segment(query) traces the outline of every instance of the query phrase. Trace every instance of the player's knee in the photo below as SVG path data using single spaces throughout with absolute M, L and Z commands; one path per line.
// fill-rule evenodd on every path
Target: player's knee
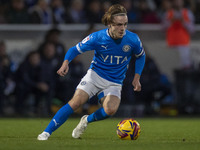
M 117 110 L 114 108 L 105 108 L 105 111 L 107 115 L 111 116 L 115 114 Z
M 69 100 L 69 104 L 74 111 L 78 109 L 81 105 L 81 103 L 76 101 L 76 102 L 71 100 L 70 102 Z

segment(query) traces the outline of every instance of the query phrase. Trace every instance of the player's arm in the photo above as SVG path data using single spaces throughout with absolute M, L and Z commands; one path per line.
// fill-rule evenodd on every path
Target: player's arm
M 68 72 L 69 68 L 69 64 L 76 56 L 80 54 L 80 53 L 76 47 L 75 45 L 74 47 L 70 48 L 67 52 L 64 59 L 63 63 L 59 70 L 56 72 L 61 76 L 65 76 Z
M 145 52 L 144 54 L 136 59 L 135 66 L 135 73 L 134 78 L 132 82 L 133 88 L 134 86 L 134 91 L 141 91 L 140 77 L 143 69 L 144 68 L 145 60 Z
M 140 77 L 144 67 L 145 63 L 145 52 L 143 48 L 142 44 L 138 36 L 138 39 L 135 45 L 135 55 L 136 59 L 135 64 L 135 73 L 134 78 L 132 82 L 132 84 L 134 87 L 134 91 L 141 91 Z
M 69 63 L 78 55 L 87 51 L 95 49 L 94 48 L 95 37 L 94 33 L 90 35 L 85 38 L 75 46 L 69 49 L 66 54 L 64 60 L 63 64 L 62 65 L 58 71 L 57 72 L 60 76 L 64 76 L 68 73 L 69 67 Z

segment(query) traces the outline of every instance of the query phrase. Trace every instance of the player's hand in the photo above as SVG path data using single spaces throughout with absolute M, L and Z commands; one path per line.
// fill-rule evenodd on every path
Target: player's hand
M 140 75 L 139 74 L 135 74 L 134 78 L 132 82 L 132 84 L 134 88 L 133 90 L 135 91 L 139 91 L 137 92 L 141 91 L 140 77 Z
M 68 64 L 69 64 L 68 60 L 65 60 L 60 68 L 57 72 L 57 74 L 58 74 L 63 77 L 68 73 L 69 68 Z

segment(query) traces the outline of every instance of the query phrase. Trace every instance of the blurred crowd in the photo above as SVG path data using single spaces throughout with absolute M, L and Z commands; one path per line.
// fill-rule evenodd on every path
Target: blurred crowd
M 128 12 L 129 23 L 160 23 L 166 33 L 166 42 L 168 46 L 177 49 L 180 54 L 180 69 L 187 70 L 192 67 L 192 60 L 190 60 L 190 36 L 194 31 L 194 23 L 200 23 L 200 1 L 196 0 L 133 0 L 66 0 L 0 0 L 0 24 L 53 24 L 76 23 L 92 23 L 86 34 L 87 35 L 94 31 L 94 23 L 100 23 L 102 16 L 109 6 L 116 3 L 120 3 L 125 6 Z M 60 40 L 61 31 L 55 28 L 53 28 L 46 33 L 44 38 L 35 50 L 30 51 L 21 63 L 16 65 L 9 56 L 7 50 L 6 42 L 0 39 L 0 116 L 6 114 L 10 113 L 21 116 L 28 115 L 39 115 L 48 116 L 55 112 L 72 97 L 75 89 L 85 72 L 80 56 L 76 57 L 70 64 L 70 70 L 66 77 L 59 77 L 56 72 L 62 63 L 67 49 Z M 146 109 L 145 113 L 150 114 L 156 112 L 162 104 L 174 105 L 174 87 L 166 75 L 162 73 L 151 55 L 148 54 L 148 47 L 145 48 L 146 54 L 146 63 L 141 77 L 142 89 L 141 93 L 135 93 L 131 84 L 134 74 L 134 56 L 129 67 L 122 91 L 122 104 L 133 105 L 144 105 Z M 99 107 L 95 97 L 87 103 L 95 105 L 92 109 Z M 8 110 L 9 106 L 12 110 Z M 88 106 L 86 103 L 87 110 Z
M 4 114 L 6 106 L 11 106 L 15 115 L 23 115 L 28 113 L 26 112 L 30 112 L 33 114 L 40 114 L 48 116 L 52 114 L 52 105 L 54 102 L 56 106 L 60 106 L 66 103 L 73 95 L 75 89 L 81 78 L 83 77 L 84 73 L 83 65 L 79 57 L 76 57 L 70 64 L 70 69 L 67 76 L 65 78 L 57 76 L 56 72 L 63 62 L 66 51 L 66 47 L 59 41 L 60 30 L 53 28 L 47 32 L 42 43 L 36 49 L 29 52 L 16 69 L 15 64 L 10 58 L 7 52 L 6 44 L 4 41 L 0 41 L 0 110 L 0 114 Z M 42 102 L 44 107 L 40 108 Z
M 129 23 L 160 23 L 162 19 L 163 13 L 172 7 L 171 4 L 174 0 L 0 0 L 0 24 L 54 24 L 77 23 L 100 23 L 102 16 L 105 12 L 112 4 L 119 3 L 125 6 L 128 12 Z M 200 23 L 200 0 L 184 0 L 185 2 L 184 6 L 192 11 L 195 15 L 195 23 Z

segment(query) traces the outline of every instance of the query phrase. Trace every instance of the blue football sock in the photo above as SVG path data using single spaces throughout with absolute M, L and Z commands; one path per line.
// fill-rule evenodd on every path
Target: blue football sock
M 90 123 L 94 121 L 102 120 L 107 118 L 111 116 L 107 115 L 103 107 L 102 107 L 95 112 L 89 115 L 87 119 L 88 123 Z
M 73 110 L 69 104 L 64 105 L 62 108 L 60 108 L 51 121 L 47 127 L 44 131 L 49 133 L 50 134 L 53 132 L 63 124 L 74 111 Z

